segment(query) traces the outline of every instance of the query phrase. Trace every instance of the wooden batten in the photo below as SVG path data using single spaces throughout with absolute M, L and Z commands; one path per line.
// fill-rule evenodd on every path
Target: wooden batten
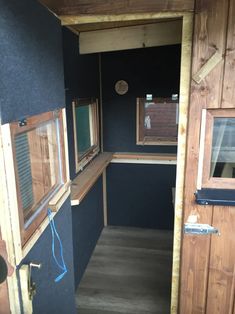
M 201 84 L 200 83 L 217 65 L 222 60 L 223 60 L 222 54 L 217 51 L 207 60 L 207 61 L 196 74 L 193 75 L 193 79 L 197 84 Z
M 175 20 L 173 21 L 168 21 L 159 23 L 135 26 L 116 28 L 94 31 L 85 32 L 81 32 L 79 38 L 79 46 L 81 54 L 102 52 L 109 51 L 118 51 L 122 50 L 140 48 L 169 45 L 177 44 L 181 43 L 182 24 L 182 20 Z
M 106 170 L 105 168 L 102 175 L 103 187 L 103 207 L 104 223 L 105 228 L 108 224 L 108 219 L 107 202 L 107 181 L 106 174 Z

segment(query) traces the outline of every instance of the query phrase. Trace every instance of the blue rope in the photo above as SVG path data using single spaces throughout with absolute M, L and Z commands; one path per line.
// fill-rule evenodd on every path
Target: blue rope
M 57 283 L 58 282 L 62 279 L 67 272 L 67 268 L 64 260 L 63 253 L 63 246 L 59 235 L 56 229 L 56 228 L 53 217 L 52 216 L 52 212 L 50 208 L 48 208 L 48 218 L 49 220 L 52 237 L 52 253 L 54 260 L 57 265 L 62 271 L 62 273 L 58 276 L 56 277 L 54 281 Z M 62 263 L 59 262 L 55 254 L 55 237 L 56 237 L 59 243 L 60 247 L 60 255 L 61 261 Z

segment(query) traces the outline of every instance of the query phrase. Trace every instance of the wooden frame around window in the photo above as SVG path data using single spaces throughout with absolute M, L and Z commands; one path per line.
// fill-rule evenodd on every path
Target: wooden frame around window
M 83 98 L 72 101 L 73 113 L 74 138 L 75 158 L 76 173 L 82 170 L 85 166 L 88 163 L 98 154 L 100 150 L 99 137 L 99 123 L 98 104 L 98 100 L 93 98 Z M 79 156 L 79 150 L 78 146 L 79 136 L 77 128 L 76 117 L 76 108 L 83 106 L 89 106 L 89 123 L 91 144 L 89 148 L 84 153 Z
M 176 117 L 178 113 L 178 101 L 175 101 L 170 98 L 154 98 L 150 101 L 147 101 L 146 98 L 137 98 L 136 111 L 136 144 L 139 145 L 177 145 L 177 134 L 178 132 L 177 123 L 175 128 L 170 136 L 166 134 L 167 135 L 150 134 L 146 134 L 150 132 L 145 128 L 145 104 L 146 102 L 153 105 L 160 104 L 167 104 L 168 106 L 174 104 L 175 106 L 175 116 L 174 118 L 176 122 Z M 154 133 L 153 129 L 149 131 L 153 131 L 150 133 Z
M 235 109 L 203 109 L 202 116 L 201 128 L 200 149 L 199 161 L 198 172 L 198 179 L 197 188 L 199 189 L 203 188 L 226 189 L 235 189 L 235 179 L 233 178 L 211 177 L 210 173 L 211 169 L 212 144 L 213 138 L 213 132 L 214 118 L 235 118 Z
M 5 169 L 5 173 L 7 188 L 10 192 L 9 207 L 11 218 L 12 232 L 14 240 L 16 261 L 18 264 L 29 251 L 38 239 L 47 226 L 49 222 L 47 218 L 47 208 L 51 208 L 54 216 L 59 209 L 70 194 L 69 168 L 68 161 L 68 152 L 65 109 L 61 109 L 51 112 L 44 113 L 30 117 L 25 120 L 2 125 L 2 137 Z M 58 155 L 60 159 L 58 167 L 60 167 L 60 179 L 55 189 L 54 183 L 52 184 L 51 189 L 40 201 L 39 203 L 35 203 L 35 214 L 30 224 L 26 224 L 22 206 L 21 193 L 19 189 L 19 183 L 18 166 L 16 158 L 16 151 L 15 140 L 16 136 L 32 131 L 52 121 L 57 124 L 56 133 L 56 141 L 54 147 L 55 151 L 58 147 Z M 46 160 L 45 162 L 47 167 L 51 166 L 50 160 L 51 156 L 48 151 L 45 156 Z M 36 140 L 29 137 L 28 142 L 30 146 L 34 144 Z M 36 177 L 34 171 L 34 178 L 32 178 L 32 185 L 40 180 Z M 32 150 L 30 150 L 30 158 L 37 158 L 31 154 Z M 46 147 L 50 149 L 49 139 Z M 55 164 L 54 169 L 57 169 L 57 164 Z M 33 168 L 35 165 L 31 165 Z

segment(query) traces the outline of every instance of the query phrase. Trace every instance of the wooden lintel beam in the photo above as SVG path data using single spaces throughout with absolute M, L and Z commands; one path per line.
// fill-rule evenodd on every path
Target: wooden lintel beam
M 90 23 L 111 22 L 133 21 L 142 20 L 147 19 L 145 20 L 158 19 L 177 18 L 181 17 L 186 13 L 182 12 L 160 12 L 158 13 L 142 13 L 136 14 L 138 13 L 132 14 L 114 14 L 106 15 L 108 14 L 90 15 L 89 14 L 83 15 L 58 15 L 58 17 L 61 21 L 62 25 L 66 26 L 69 25 L 86 24 Z
M 58 15 L 81 15 L 86 14 L 91 15 L 108 14 L 106 15 L 115 14 L 139 13 L 154 12 L 164 12 L 168 11 L 175 12 L 175 11 L 192 12 L 194 8 L 194 0 L 167 0 L 169 1 L 161 0 L 121 0 L 117 1 L 107 0 L 69 0 L 71 1 L 63 0 L 40 0 L 40 2 L 47 6 L 51 10 Z

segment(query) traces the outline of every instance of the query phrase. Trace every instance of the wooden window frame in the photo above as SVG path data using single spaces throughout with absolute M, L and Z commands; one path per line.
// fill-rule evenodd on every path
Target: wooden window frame
M 80 171 L 98 154 L 100 150 L 99 129 L 99 120 L 98 101 L 97 99 L 89 98 L 84 98 L 80 99 L 72 101 L 73 116 L 74 138 L 75 159 L 75 163 L 76 173 Z M 86 153 L 79 158 L 78 154 L 77 139 L 76 117 L 76 107 L 80 106 L 84 106 L 86 105 L 91 105 L 92 107 L 92 112 L 90 112 L 90 117 L 89 117 L 92 122 L 90 125 L 90 134 L 92 134 L 94 143 Z
M 201 188 L 222 189 L 235 189 L 235 179 L 231 178 L 211 177 L 210 175 L 211 163 L 213 132 L 214 118 L 235 118 L 235 109 L 203 109 L 202 116 L 201 128 L 200 147 L 199 161 L 198 172 L 198 180 L 197 187 L 200 191 Z
M 47 218 L 47 209 L 50 208 L 53 212 L 53 216 L 57 213 L 70 193 L 70 184 L 69 173 L 68 154 L 67 133 L 65 109 L 60 109 L 54 111 L 41 114 L 27 118 L 27 122 L 26 125 L 19 126 L 19 122 L 14 122 L 6 124 L 2 126 L 2 137 L 4 157 L 6 182 L 8 190 L 10 191 L 11 197 L 9 201 L 9 209 L 11 217 L 11 223 L 15 249 L 16 263 L 19 263 L 28 253 L 50 222 Z M 51 193 L 47 193 L 46 199 L 39 205 L 40 211 L 26 229 L 22 210 L 20 210 L 20 194 L 18 186 L 19 180 L 17 173 L 17 168 L 15 156 L 14 137 L 15 135 L 29 131 L 33 129 L 41 124 L 58 118 L 59 124 L 59 150 L 61 165 L 61 184 Z
M 144 136 L 144 131 L 143 133 L 144 125 L 144 102 L 147 100 L 144 98 L 137 98 L 136 109 L 136 144 L 139 145 L 156 145 L 173 146 L 177 146 L 178 140 L 177 141 L 178 136 L 176 137 L 166 137 L 148 136 Z M 161 102 L 178 103 L 170 98 L 153 98 L 153 102 Z

